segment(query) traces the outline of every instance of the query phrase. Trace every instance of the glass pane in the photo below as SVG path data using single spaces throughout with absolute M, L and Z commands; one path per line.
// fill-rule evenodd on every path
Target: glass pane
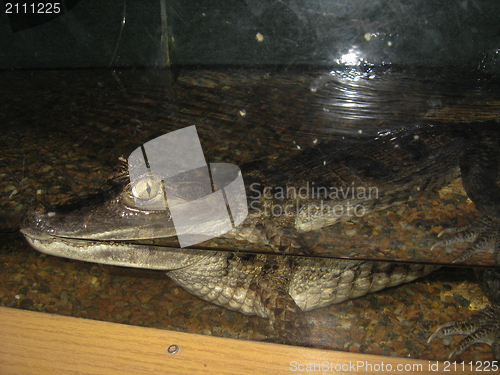
M 450 71 L 441 71 L 429 82 L 427 70 L 384 70 L 361 74 L 357 81 L 337 75 L 338 71 L 315 72 L 235 69 L 231 70 L 182 70 L 172 87 L 130 84 L 142 80 L 136 76 L 156 73 L 118 71 L 122 88 L 108 72 L 52 71 L 3 73 L 4 124 L 12 124 L 2 134 L 3 191 L 2 206 L 5 225 L 14 226 L 23 213 L 38 201 L 53 206 L 71 198 L 88 196 L 105 183 L 120 155 L 127 156 L 151 140 L 195 124 L 205 158 L 211 169 L 219 163 L 231 163 L 241 169 L 245 183 L 254 170 L 271 174 L 282 169 L 306 176 L 311 169 L 306 162 L 315 151 L 341 144 L 334 152 L 336 160 L 354 164 L 350 159 L 339 159 L 389 137 L 399 137 L 402 122 L 407 133 L 416 136 L 423 128 L 443 145 L 468 123 L 495 118 L 497 87 L 481 75 L 453 82 Z M 224 336 L 279 341 L 281 336 L 268 328 L 268 320 L 242 315 L 197 299 L 169 280 L 165 273 L 71 261 L 38 253 L 28 246 L 19 233 L 2 237 L 2 305 L 119 322 Z M 289 339 L 291 343 L 368 353 L 445 360 L 458 340 L 456 336 L 448 348 L 441 339 L 425 342 L 441 323 L 460 319 L 485 306 L 471 269 L 442 269 L 411 283 L 304 313 L 307 329 Z M 473 222 L 478 214 L 464 192 L 459 173 L 449 181 L 431 171 L 432 179 L 441 183 L 386 209 L 304 233 L 286 233 L 301 244 L 300 248 L 288 247 L 293 256 L 282 258 L 284 250 L 227 234 L 192 246 L 207 255 L 211 249 L 269 254 L 273 255 L 239 255 L 243 263 L 255 265 L 254 258 L 263 256 L 268 266 L 289 258 L 302 265 L 308 255 L 417 262 L 452 263 L 462 252 L 459 244 L 430 250 L 440 229 Z M 124 252 L 114 251 L 111 263 L 165 270 L 165 259 L 179 268 L 190 264 L 170 230 L 167 239 L 133 238 Z M 107 203 L 102 195 L 85 204 L 75 203 L 45 216 L 59 219 L 60 229 L 107 229 L 108 224 L 138 229 L 138 218 L 123 216 L 119 221 L 99 215 L 99 207 Z M 154 196 L 156 180 L 150 176 L 131 187 L 139 197 Z M 178 199 L 188 200 L 190 189 L 199 192 L 192 183 L 194 173 L 180 174 L 174 185 L 184 186 Z M 473 347 L 459 357 L 465 361 L 492 357 L 487 347 Z M 235 176 L 230 170 L 224 178 L 211 172 L 214 191 L 228 186 Z M 489 253 L 478 252 L 465 261 L 472 265 L 491 264 L 495 258 Z M 359 119 L 355 108 L 369 99 L 382 104 L 369 107 Z M 145 264 L 134 263 L 141 252 L 149 253 Z M 118 230 L 103 241 L 119 243 Z M 134 205 L 134 198 L 122 196 L 122 204 Z M 363 156 L 379 155 L 368 147 Z M 410 88 L 406 95 L 387 94 Z M 336 263 L 329 263 L 328 270 L 342 268 Z M 348 262 L 348 268 L 357 268 L 362 263 Z M 70 87 L 59 84 L 63 81 L 76 82 Z M 433 130 L 449 136 L 434 137 Z M 96 236 L 86 243 L 100 243 Z M 114 174 L 118 182 L 123 170 Z M 84 260 L 103 262 L 103 258 Z M 353 92 L 344 89 L 353 84 Z M 106 189 L 109 200 L 113 192 Z M 245 220 L 236 230 L 245 227 Z
M 500 104 L 498 2 L 348 1 L 277 2 L 261 0 L 238 3 L 221 1 L 95 2 L 61 1 L 61 13 L 29 14 L 12 8 L 0 28 L 0 69 L 0 149 L 0 305 L 45 312 L 187 332 L 364 353 L 435 360 L 484 361 L 494 358 L 489 345 L 474 345 L 459 353 L 461 335 L 445 336 L 439 326 L 464 320 L 480 310 L 483 318 L 472 322 L 475 332 L 491 332 L 496 340 L 500 302 L 498 298 L 498 231 L 500 220 L 500 178 L 498 109 Z

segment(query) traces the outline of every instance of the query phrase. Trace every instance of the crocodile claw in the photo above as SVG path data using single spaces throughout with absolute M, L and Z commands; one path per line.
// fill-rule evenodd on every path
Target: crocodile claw
M 469 243 L 466 249 L 458 258 L 452 262 L 455 263 L 464 261 L 473 255 L 478 252 L 492 252 L 500 263 L 500 220 L 492 217 L 486 217 L 478 220 L 476 222 L 473 226 L 468 226 L 457 228 L 451 228 L 445 229 L 438 234 L 438 238 L 444 235 L 451 235 L 451 236 L 434 244 L 431 248 L 431 251 L 438 247 L 442 247 L 451 244 L 464 242 Z
M 428 339 L 428 343 L 432 341 L 435 337 L 442 338 L 458 334 L 467 335 L 448 356 L 451 358 L 455 355 L 459 355 L 466 350 L 469 346 L 480 343 L 484 343 L 491 346 L 494 354 L 495 358 L 500 358 L 500 307 L 495 306 L 491 306 L 474 314 L 466 320 L 459 322 L 451 322 L 441 325 L 433 335 Z

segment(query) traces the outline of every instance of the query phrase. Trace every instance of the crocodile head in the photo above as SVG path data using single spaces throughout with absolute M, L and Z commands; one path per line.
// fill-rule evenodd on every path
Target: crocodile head
M 156 209 L 154 202 L 163 197 L 162 180 L 147 176 L 131 185 L 125 160 L 120 158 L 120 163 L 106 183 L 95 193 L 87 197 L 73 199 L 61 205 L 49 207 L 40 204 L 31 208 L 26 215 L 21 226 L 21 231 L 30 245 L 43 253 L 74 259 L 99 263 L 141 268 L 170 270 L 186 266 L 194 261 L 192 255 L 198 252 L 193 250 L 151 245 L 151 240 L 157 238 L 175 238 L 176 233 L 168 206 L 161 210 Z M 148 209 L 148 203 L 152 203 L 150 209 Z M 138 199 L 142 205 L 137 205 Z

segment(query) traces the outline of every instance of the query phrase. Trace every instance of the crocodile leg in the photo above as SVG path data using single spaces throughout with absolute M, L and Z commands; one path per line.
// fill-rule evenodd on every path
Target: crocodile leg
M 292 258 L 284 256 L 273 256 L 262 254 L 238 254 L 227 252 L 215 252 L 208 254 L 201 252 L 200 260 L 191 266 L 168 272 L 169 277 L 182 287 L 200 298 L 211 302 L 217 305 L 248 315 L 256 315 L 270 320 L 270 330 L 274 330 L 280 341 L 285 343 L 300 342 L 301 336 L 307 328 L 301 309 L 292 298 L 288 291 L 290 281 L 296 270 L 296 264 Z
M 263 307 L 266 312 L 270 322 L 270 327 L 274 330 L 278 337 L 276 341 L 286 343 L 301 343 L 303 338 L 307 339 L 309 336 L 309 330 L 303 312 L 290 295 L 289 290 L 290 279 L 295 268 L 292 261 L 291 263 L 288 258 L 283 258 L 274 264 L 265 264 L 258 275 L 249 287 L 254 290 L 261 297 Z
M 500 265 L 500 156 L 498 152 L 500 145 L 497 129 L 492 128 L 489 132 L 490 136 L 475 134 L 473 130 L 469 132 L 469 138 L 459 161 L 463 184 L 468 196 L 474 203 L 477 210 L 486 216 L 470 226 L 454 229 L 446 229 L 440 233 L 439 237 L 450 234 L 450 237 L 434 244 L 433 248 L 459 242 L 465 242 L 470 243 L 466 250 L 455 262 L 461 262 L 478 252 L 490 252 L 494 254 L 497 261 Z

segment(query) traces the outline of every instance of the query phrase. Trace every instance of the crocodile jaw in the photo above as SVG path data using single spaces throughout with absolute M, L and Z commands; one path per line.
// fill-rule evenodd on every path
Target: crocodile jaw
M 24 227 L 21 231 L 30 245 L 37 250 L 43 253 L 71 259 L 118 266 L 159 270 L 173 270 L 187 267 L 196 262 L 202 257 L 211 255 L 211 251 L 200 251 L 188 249 L 184 249 L 123 242 L 83 240 L 46 234 L 39 231 Z

